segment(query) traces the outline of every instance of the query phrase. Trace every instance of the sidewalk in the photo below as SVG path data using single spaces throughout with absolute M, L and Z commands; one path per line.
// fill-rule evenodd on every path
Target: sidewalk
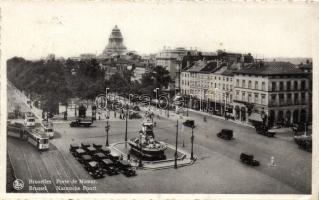
M 169 117 L 167 117 L 167 113 L 165 109 L 161 111 L 153 106 L 146 107 L 144 106 L 140 106 L 141 110 L 145 112 L 150 110 L 152 112 L 156 115 L 158 115 L 161 117 L 162 117 L 173 120 L 182 119 L 188 116 L 184 116 L 180 114 L 176 114 L 175 112 L 170 110 L 169 113 Z M 199 114 L 199 115 L 211 117 L 217 119 L 228 121 L 233 123 L 248 127 L 254 128 L 255 127 L 249 124 L 240 122 L 241 121 L 236 121 L 229 119 L 230 120 L 225 120 L 225 118 L 223 117 L 214 115 L 204 112 L 191 109 L 188 109 L 188 112 L 191 112 Z M 156 117 L 155 115 L 154 117 Z

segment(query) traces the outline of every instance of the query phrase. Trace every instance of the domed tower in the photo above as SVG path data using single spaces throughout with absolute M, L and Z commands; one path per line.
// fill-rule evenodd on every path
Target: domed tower
M 127 50 L 123 43 L 123 39 L 124 40 L 120 30 L 117 26 L 116 24 L 115 27 L 113 29 L 109 38 L 109 40 L 108 44 L 104 50 L 102 54 L 103 56 L 120 55 L 124 54 L 126 51 Z

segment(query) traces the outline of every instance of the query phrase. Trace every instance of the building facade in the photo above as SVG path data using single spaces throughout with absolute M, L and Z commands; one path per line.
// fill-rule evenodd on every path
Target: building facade
M 270 126 L 275 124 L 284 124 L 288 125 L 294 123 L 304 123 L 308 121 L 309 105 L 308 101 L 309 95 L 309 82 L 305 73 L 298 69 L 292 64 L 288 62 L 266 62 L 264 63 L 255 63 L 247 66 L 240 70 L 234 72 L 234 113 L 235 119 L 246 122 L 248 122 L 251 113 L 258 113 L 265 117 Z

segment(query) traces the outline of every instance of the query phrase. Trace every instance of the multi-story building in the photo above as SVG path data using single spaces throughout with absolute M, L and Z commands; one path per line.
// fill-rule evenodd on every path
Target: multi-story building
M 181 47 L 173 49 L 163 47 L 165 48 L 157 54 L 155 59 L 156 59 L 155 65 L 164 67 L 165 69 L 169 71 L 169 74 L 171 78 L 174 82 L 169 86 L 171 90 L 173 87 L 173 89 L 178 87 L 179 77 L 180 66 L 181 58 L 187 54 L 187 50 L 186 49 Z M 176 79 L 177 77 L 177 81 Z
M 239 70 L 233 72 L 234 74 L 234 115 L 236 119 L 247 122 L 250 114 L 254 112 L 261 114 L 262 118 L 266 118 L 269 124 L 272 125 L 275 123 L 283 123 L 287 124 L 292 123 L 307 122 L 309 110 L 309 82 L 305 73 L 301 70 L 297 68 L 292 64 L 288 62 L 261 62 L 248 65 Z

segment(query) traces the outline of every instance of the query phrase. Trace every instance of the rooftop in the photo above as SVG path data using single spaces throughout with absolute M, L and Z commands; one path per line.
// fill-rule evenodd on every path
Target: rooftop
M 234 72 L 234 73 L 239 74 L 247 74 L 266 75 L 286 75 L 299 74 L 303 74 L 305 73 L 301 70 L 295 67 L 295 65 L 289 62 L 263 62 L 261 63 L 254 63 L 246 65 L 246 66 L 239 70 L 235 71 Z

